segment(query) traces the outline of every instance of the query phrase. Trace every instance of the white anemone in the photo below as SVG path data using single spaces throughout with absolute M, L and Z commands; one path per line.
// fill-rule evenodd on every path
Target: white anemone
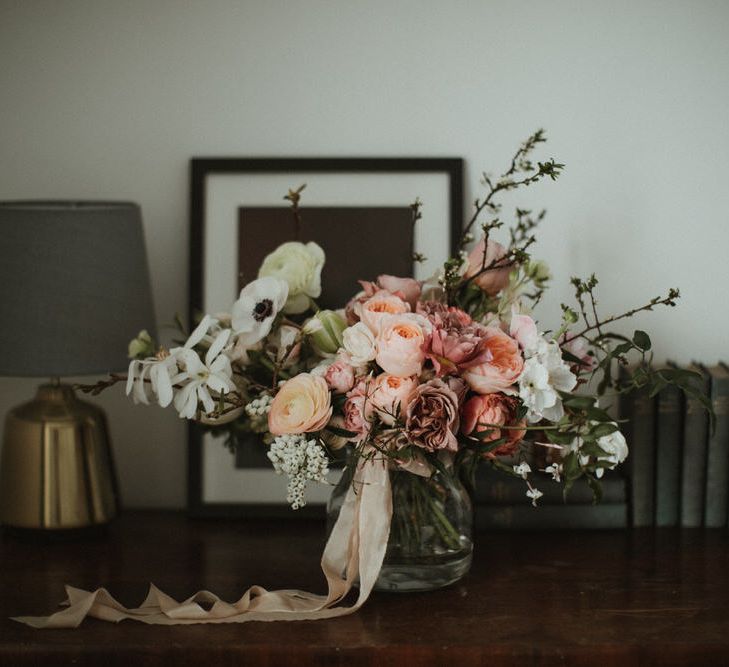
M 262 340 L 270 331 L 275 318 L 287 301 L 289 290 L 287 282 L 279 278 L 273 277 L 264 277 L 253 281 L 243 288 L 238 299 L 232 307 L 231 327 L 237 338 L 236 345 L 250 347 Z

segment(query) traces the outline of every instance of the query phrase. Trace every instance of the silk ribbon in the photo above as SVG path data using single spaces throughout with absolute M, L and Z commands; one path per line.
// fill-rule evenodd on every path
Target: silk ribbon
M 146 598 L 139 608 L 126 608 L 113 598 L 104 587 L 92 592 L 66 586 L 67 598 L 64 609 L 46 617 L 17 617 L 12 619 L 35 628 L 75 628 L 88 616 L 111 622 L 131 619 L 150 624 L 168 625 L 202 623 L 241 623 L 251 621 L 291 621 L 324 619 L 353 613 L 367 600 L 378 576 L 385 556 L 392 514 L 392 498 L 388 469 L 385 461 L 374 456 L 360 461 L 338 517 L 323 552 L 321 566 L 328 583 L 328 594 L 324 596 L 297 590 L 268 591 L 258 586 L 251 586 L 236 603 L 227 603 L 209 591 L 201 591 L 180 603 L 152 585 Z M 359 594 L 355 603 L 349 607 L 340 604 L 358 579 Z

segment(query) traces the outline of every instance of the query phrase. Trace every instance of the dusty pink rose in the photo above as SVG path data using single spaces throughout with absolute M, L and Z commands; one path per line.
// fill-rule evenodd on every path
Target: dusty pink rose
M 473 320 L 466 312 L 456 307 L 450 306 L 438 301 L 423 301 L 417 303 L 416 312 L 425 316 L 434 326 L 448 328 L 460 328 L 472 324 Z
M 468 436 L 474 432 L 490 431 L 478 437 L 484 442 L 491 442 L 503 438 L 507 438 L 505 442 L 490 452 L 486 454 L 487 457 L 504 456 L 513 454 L 526 433 L 524 420 L 517 421 L 518 399 L 499 393 L 474 396 L 465 403 L 462 410 L 461 432 Z M 505 426 L 518 428 L 502 428 Z
M 371 429 L 374 413 L 374 406 L 372 402 L 373 384 L 372 378 L 362 378 L 347 394 L 347 399 L 344 404 L 343 408 L 344 418 L 344 428 L 356 434 L 351 440 L 357 441 L 366 437 L 369 433 Z
M 457 328 L 447 328 L 435 327 L 430 335 L 426 338 L 423 348 L 424 354 L 431 362 L 438 376 L 461 373 L 467 369 L 478 365 L 488 360 L 491 354 L 488 348 L 488 339 L 484 336 L 488 328 L 475 324 L 467 327 Z
M 328 386 L 324 378 L 306 373 L 302 373 L 285 382 L 274 397 L 268 417 L 269 431 L 275 435 L 292 434 L 317 431 L 322 429 L 327 423 L 332 415 L 331 398 Z
M 372 402 L 381 421 L 388 425 L 393 425 L 395 421 L 406 408 L 413 392 L 417 385 L 416 379 L 412 377 L 400 377 L 386 373 L 382 373 L 374 379 L 374 390 L 372 394 Z
M 441 379 L 433 379 L 426 383 L 419 385 L 413 393 L 412 398 L 406 410 L 406 432 L 410 442 L 428 451 L 448 450 L 456 452 L 458 445 L 456 435 L 459 425 L 458 397 Z
M 488 353 L 488 359 L 480 364 L 469 368 L 463 373 L 463 377 L 472 389 L 479 394 L 488 394 L 500 391 L 509 394 L 515 393 L 511 386 L 518 380 L 524 365 L 524 360 L 520 351 L 517 341 L 509 336 L 496 326 L 485 327 L 484 336 Z
M 379 333 L 376 340 L 377 351 L 376 361 L 385 372 L 401 377 L 407 377 L 420 374 L 425 356 L 422 347 L 429 332 L 427 320 L 416 314 L 407 313 L 396 315 L 387 315 L 382 320 Z
M 475 276 L 473 282 L 489 295 L 495 295 L 508 285 L 510 266 L 504 266 L 504 262 L 499 262 L 506 254 L 506 248 L 497 242 L 489 240 L 487 246 L 483 238 L 471 252 L 468 257 L 468 265 L 465 275 L 466 279 Z M 482 268 L 490 266 L 496 262 L 496 267 L 485 271 L 481 274 Z
M 354 386 L 355 378 L 354 368 L 344 360 L 340 358 L 328 367 L 324 375 L 324 378 L 330 388 L 336 393 L 343 394 L 348 392 Z
M 360 320 L 376 335 L 379 331 L 382 318 L 388 315 L 399 314 L 405 313 L 410 311 L 410 306 L 402 299 L 386 290 L 380 290 L 368 299 L 362 302 L 357 309 Z
M 421 294 L 421 283 L 413 278 L 403 278 L 385 274 L 383 274 L 377 277 L 377 285 L 381 288 L 399 296 L 410 305 L 411 309 L 414 309 Z

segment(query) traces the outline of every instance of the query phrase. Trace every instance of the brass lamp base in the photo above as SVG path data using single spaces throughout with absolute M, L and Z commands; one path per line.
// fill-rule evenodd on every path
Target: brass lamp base
M 59 384 L 40 385 L 34 400 L 13 409 L 7 414 L 0 466 L 0 523 L 17 528 L 56 530 L 83 528 L 108 523 L 117 513 L 116 481 L 104 413 L 100 408 L 77 398 L 71 386 Z

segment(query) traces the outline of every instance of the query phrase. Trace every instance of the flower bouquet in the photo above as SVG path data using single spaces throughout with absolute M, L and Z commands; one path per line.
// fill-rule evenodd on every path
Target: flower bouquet
M 307 482 L 327 483 L 331 459 L 346 460 L 345 470 L 330 502 L 330 540 L 348 544 L 345 579 L 368 576 L 368 586 L 405 590 L 433 588 L 453 582 L 469 569 L 472 547 L 469 490 L 479 463 L 524 480 L 525 501 L 536 505 L 541 495 L 539 477 L 564 484 L 565 498 L 575 481 L 584 476 L 599 501 L 601 476 L 625 460 L 629 447 L 609 409 L 618 394 L 646 386 L 654 393 L 670 382 L 697 396 L 691 372 L 650 368 L 651 340 L 643 330 L 627 337 L 608 328 L 615 322 L 659 306 L 675 306 L 677 290 L 607 318 L 598 314 L 595 276 L 573 279 L 575 305 L 563 305 L 557 317 L 537 317 L 536 309 L 551 278 L 546 264 L 531 257 L 535 229 L 545 215 L 517 208 L 510 226 L 504 224 L 498 196 L 545 180 L 556 180 L 564 166 L 553 159 L 533 163 L 532 152 L 546 139 L 541 129 L 522 144 L 501 176 L 483 175 L 484 193 L 464 227 L 460 253 L 446 261 L 439 273 L 426 281 L 388 275 L 364 276 L 349 302 L 336 311 L 317 308 L 324 254 L 316 242 L 286 242 L 265 259 L 255 280 L 243 288 L 229 313 L 205 314 L 175 348 L 159 348 L 144 331 L 131 344 L 128 377 L 115 376 L 88 389 L 96 392 L 125 378 L 127 391 L 137 403 L 173 405 L 182 418 L 195 419 L 224 436 L 233 448 L 243 433 L 258 432 L 274 469 L 288 477 L 287 500 L 294 510 L 304 505 Z M 287 194 L 295 220 L 301 220 L 302 187 Z M 412 204 L 413 224 L 418 224 L 420 201 Z M 359 571 L 351 559 L 359 543 Z

